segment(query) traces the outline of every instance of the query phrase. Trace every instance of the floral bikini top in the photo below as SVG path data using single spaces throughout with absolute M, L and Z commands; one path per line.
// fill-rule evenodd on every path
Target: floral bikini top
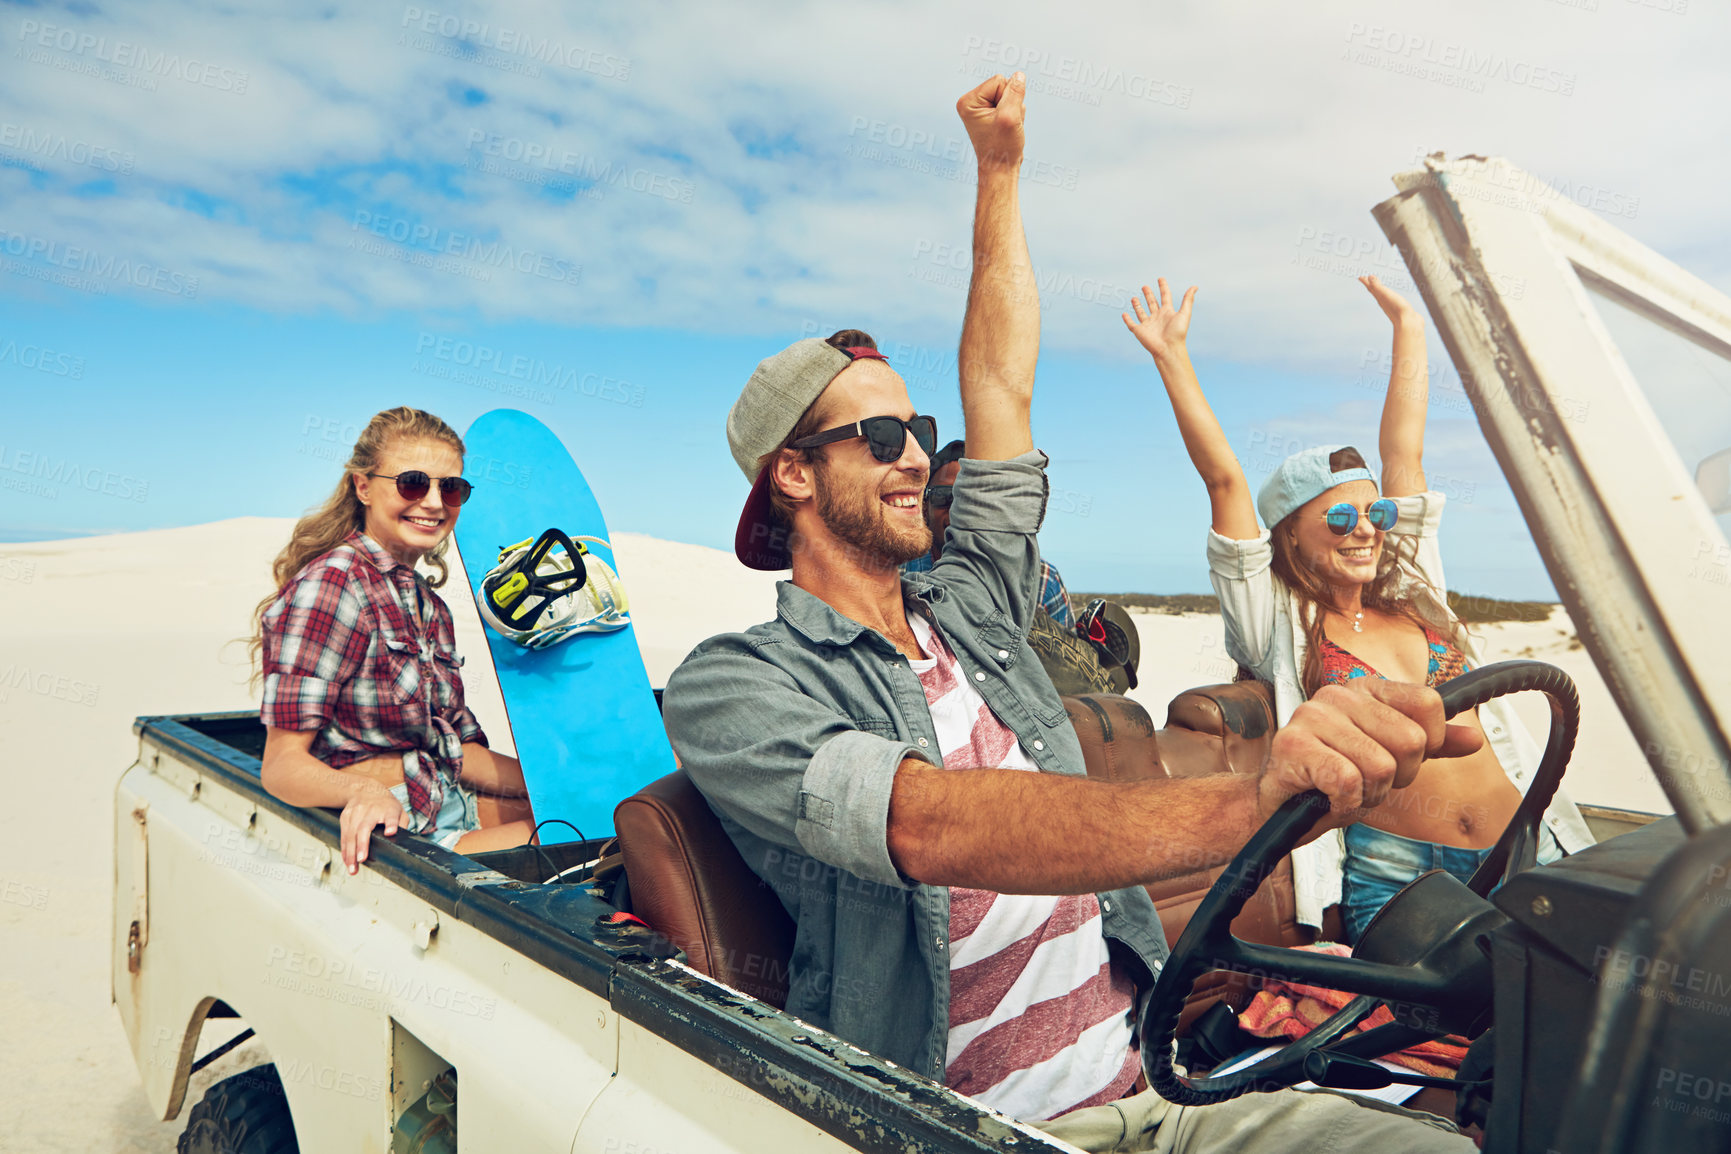
M 1426 685 L 1432 687 L 1442 684 L 1470 669 L 1463 653 L 1428 625 L 1423 628 L 1429 651 L 1429 658 Z M 1324 636 L 1321 641 L 1324 681 L 1343 685 L 1353 679 L 1368 676 L 1383 677 L 1375 669 Z

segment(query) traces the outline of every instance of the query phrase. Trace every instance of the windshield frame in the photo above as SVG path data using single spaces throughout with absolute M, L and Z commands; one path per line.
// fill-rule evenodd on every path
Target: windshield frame
M 1374 207 L 1373 216 L 1406 260 L 1561 599 L 1672 805 L 1690 833 L 1731 820 L 1731 593 L 1697 574 L 1702 557 L 1731 569 L 1731 551 L 1702 495 L 1608 331 L 1586 286 L 1719 356 L 1731 359 L 1731 299 L 1500 158 L 1434 156 L 1393 178 L 1400 193 Z

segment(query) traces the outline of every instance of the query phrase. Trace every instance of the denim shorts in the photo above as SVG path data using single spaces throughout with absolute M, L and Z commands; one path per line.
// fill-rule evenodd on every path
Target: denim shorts
M 1422 874 L 1439 868 L 1466 882 L 1488 854 L 1491 847 L 1475 850 L 1409 839 L 1360 823 L 1344 827 L 1345 854 L 1342 890 L 1342 917 L 1347 944 L 1355 945 L 1378 911 L 1401 889 Z
M 431 822 L 410 808 L 406 784 L 391 786 L 389 791 L 403 808 L 408 820 L 404 831 L 426 838 L 442 848 L 454 851 L 456 843 L 464 834 L 479 828 L 476 794 L 467 787 L 455 781 L 446 781 L 441 808 Z

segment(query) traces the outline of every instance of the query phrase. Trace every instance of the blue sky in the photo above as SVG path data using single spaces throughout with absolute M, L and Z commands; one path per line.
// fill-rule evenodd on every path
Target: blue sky
M 1204 591 L 1201 544 L 1208 513 L 1149 362 L 1116 319 L 1129 289 L 1158 275 L 1202 286 L 1191 342 L 1208 392 L 1254 484 L 1289 450 L 1334 440 L 1373 448 L 1389 327 L 1353 274 L 1406 278 L 1367 211 L 1392 191 L 1387 178 L 1430 150 L 1503 154 L 1721 288 L 1731 286 L 1731 245 L 1720 200 L 1727 158 L 1698 142 L 1726 136 L 1725 16 L 1682 0 L 1517 0 L 1465 4 L 1163 5 L 1132 15 L 1103 6 L 1008 5 L 934 12 L 928 6 L 550 5 L 254 6 L 228 14 L 169 4 L 0 7 L 0 540 L 130 530 L 299 511 L 325 495 L 356 428 L 375 410 L 407 401 L 463 427 L 490 407 L 519 406 L 548 422 L 575 452 L 615 528 L 725 548 L 745 489 L 721 436 L 725 411 L 757 360 L 795 338 L 857 325 L 874 333 L 947 437 L 960 423 L 954 380 L 972 189 L 954 99 L 981 75 L 1023 66 L 1033 76 L 1023 205 L 1045 302 L 1035 435 L 1052 457 L 1053 506 L 1042 543 L 1076 589 Z M 1452 503 L 1443 547 L 1455 587 L 1505 596 L 1550 596 L 1549 583 L 1435 337 L 1427 466 Z

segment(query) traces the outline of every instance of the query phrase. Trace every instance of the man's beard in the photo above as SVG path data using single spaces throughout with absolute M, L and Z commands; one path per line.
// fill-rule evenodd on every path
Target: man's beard
M 844 490 L 831 484 L 825 463 L 819 462 L 815 473 L 816 511 L 830 533 L 849 548 L 857 561 L 867 568 L 888 568 L 927 554 L 931 545 L 931 531 L 922 517 L 900 531 L 889 522 L 886 507 L 876 492 L 858 488 Z

